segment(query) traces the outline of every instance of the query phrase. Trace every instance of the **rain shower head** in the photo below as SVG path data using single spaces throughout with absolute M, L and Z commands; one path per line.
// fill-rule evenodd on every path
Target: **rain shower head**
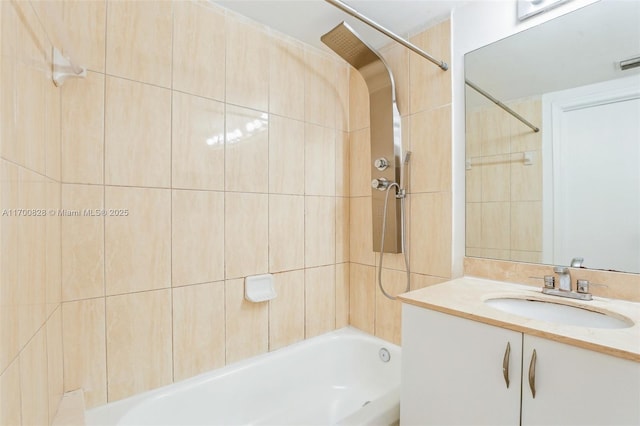
M 382 60 L 373 49 L 363 42 L 355 31 L 345 22 L 342 22 L 327 33 L 321 36 L 321 41 L 354 67 L 359 70 L 364 67 L 376 61 Z

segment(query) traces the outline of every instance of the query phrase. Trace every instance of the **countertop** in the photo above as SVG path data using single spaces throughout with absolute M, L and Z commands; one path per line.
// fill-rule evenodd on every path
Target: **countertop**
M 590 301 L 582 301 L 541 294 L 541 288 L 511 283 L 471 277 L 463 277 L 400 295 L 398 299 L 405 303 L 536 336 L 634 361 L 640 362 L 640 303 L 595 297 Z M 501 297 L 512 297 L 554 302 L 583 308 L 619 317 L 623 316 L 633 321 L 634 326 L 616 329 L 592 328 L 561 324 L 526 318 L 498 310 L 485 304 L 485 300 Z

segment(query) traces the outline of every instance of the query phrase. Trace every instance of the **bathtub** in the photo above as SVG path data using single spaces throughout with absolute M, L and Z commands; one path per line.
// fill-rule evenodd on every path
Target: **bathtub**
M 248 359 L 183 381 L 86 411 L 86 425 L 337 425 L 389 425 L 398 423 L 400 394 L 400 347 L 351 328 L 347 327 L 309 339 L 275 351 Z

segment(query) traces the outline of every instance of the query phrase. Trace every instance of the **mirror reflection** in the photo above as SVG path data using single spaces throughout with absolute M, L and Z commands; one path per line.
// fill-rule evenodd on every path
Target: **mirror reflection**
M 640 2 L 603 0 L 469 53 L 465 57 L 465 78 L 477 88 L 466 87 L 466 255 L 470 256 L 568 266 L 574 257 L 583 257 L 583 267 L 640 273 Z

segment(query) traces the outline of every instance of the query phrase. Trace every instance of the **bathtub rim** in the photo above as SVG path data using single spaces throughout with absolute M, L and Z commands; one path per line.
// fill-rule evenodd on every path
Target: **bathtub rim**
M 319 341 L 354 338 L 382 345 L 390 351 L 393 357 L 397 357 L 398 362 L 401 358 L 401 347 L 393 343 L 350 326 L 346 326 L 341 328 L 291 344 L 273 351 L 264 353 L 226 365 L 222 367 L 204 372 L 192 377 L 171 383 L 158 388 L 145 391 L 120 400 L 111 402 L 85 410 L 86 426 L 111 425 L 117 425 L 122 418 L 139 404 L 152 399 L 161 399 L 169 396 L 178 389 L 190 388 L 251 367 L 269 357 L 280 356 L 287 352 L 301 350 L 308 346 L 313 346 Z M 389 391 L 396 391 L 393 387 Z

